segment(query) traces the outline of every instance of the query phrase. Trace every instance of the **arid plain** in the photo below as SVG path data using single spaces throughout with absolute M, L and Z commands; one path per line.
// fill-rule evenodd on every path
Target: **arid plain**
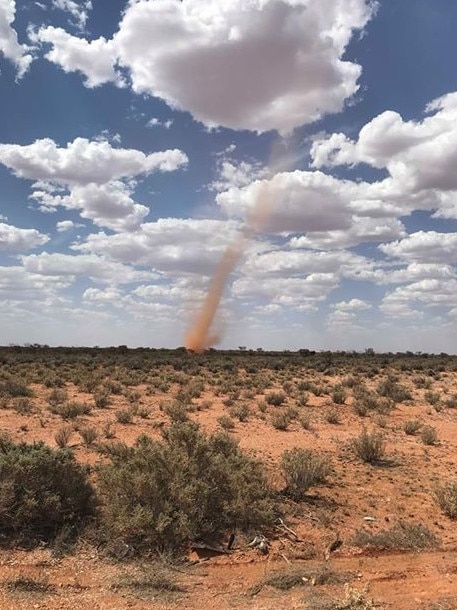
M 445 355 L 318 352 L 210 351 L 200 355 L 178 350 L 79 349 L 32 346 L 0 349 L 0 423 L 4 460 L 0 466 L 0 605 L 3 610 L 56 609 L 255 608 L 353 609 L 450 610 L 457 607 L 457 357 Z M 42 441 L 54 451 L 71 453 L 84 470 L 97 499 L 91 516 L 69 532 L 62 527 L 51 535 L 28 536 L 10 524 L 12 500 L 7 458 L 9 448 Z M 176 546 L 145 531 L 137 504 L 147 505 L 144 480 L 132 489 L 128 477 L 114 481 L 113 476 L 129 463 L 136 474 L 140 462 L 139 435 L 151 437 L 154 451 L 165 443 L 170 451 L 184 429 L 214 459 L 212 489 L 204 489 L 204 472 L 198 493 L 183 487 L 182 494 L 189 493 L 188 507 L 169 508 L 170 532 L 178 531 L 173 520 L 184 519 Z M 230 492 L 220 500 L 219 463 L 221 446 L 230 458 Z M 126 523 L 119 525 L 119 514 L 111 507 L 122 501 Z M 215 498 L 214 536 L 210 536 L 212 514 L 208 504 Z M 243 499 L 252 499 L 252 514 L 263 516 L 252 520 Z M 201 497 L 206 506 L 203 517 L 195 511 Z M 237 479 L 237 464 L 246 470 Z

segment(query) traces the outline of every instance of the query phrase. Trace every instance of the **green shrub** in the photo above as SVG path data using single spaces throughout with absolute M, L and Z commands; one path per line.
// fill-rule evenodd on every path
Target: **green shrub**
M 331 395 L 332 401 L 336 404 L 344 404 L 347 397 L 347 394 L 345 390 L 341 385 L 338 385 L 334 387 L 334 388 Z
M 337 409 L 330 409 L 330 410 L 326 412 L 325 417 L 326 421 L 330 424 L 334 424 L 335 425 L 340 423 L 340 415 Z
M 245 403 L 241 402 L 230 407 L 229 412 L 231 417 L 236 418 L 241 422 L 246 422 L 250 414 L 249 406 Z
M 377 390 L 378 394 L 381 396 L 392 399 L 395 403 L 399 403 L 403 402 L 412 398 L 410 391 L 403 385 L 393 379 L 389 377 L 379 383 Z
M 19 538 L 28 540 L 39 539 L 51 540 L 63 528 L 74 528 L 94 513 L 94 491 L 88 481 L 86 468 L 76 462 L 72 453 L 65 449 L 52 449 L 42 443 L 27 444 L 23 443 L 17 444 L 3 437 L 0 441 L 0 531 L 4 538 Z
M 437 405 L 440 401 L 441 397 L 441 395 L 439 392 L 427 391 L 424 394 L 424 398 L 429 404 L 433 406 Z
M 0 397 L 9 397 L 13 398 L 18 397 L 31 397 L 33 394 L 32 390 L 25 384 L 21 381 L 10 378 L 0 382 Z
M 33 409 L 33 404 L 29 397 L 19 397 L 14 400 L 11 406 L 18 414 L 25 415 L 32 413 Z
M 50 393 L 48 397 L 48 404 L 54 407 L 63 403 L 68 399 L 68 394 L 66 390 L 58 388 L 54 388 Z
M 371 532 L 364 530 L 357 530 L 352 543 L 356 546 L 368 546 L 382 550 L 397 550 L 410 551 L 431 548 L 436 548 L 439 544 L 438 538 L 425 525 L 400 521 L 392 527 L 386 530 L 375 532 Z
M 103 522 L 107 537 L 116 537 L 137 549 L 176 550 L 190 540 L 207 536 L 216 537 L 224 532 L 239 529 L 247 531 L 271 524 L 274 517 L 271 488 L 267 482 L 262 464 L 246 456 L 225 432 L 205 436 L 194 422 L 173 423 L 164 433 L 164 441 L 157 441 L 145 436 L 139 437 L 133 447 L 119 456 L 110 454 L 111 463 L 99 468 L 99 485 L 101 489 Z
M 316 452 L 312 450 L 299 448 L 294 448 L 283 453 L 281 460 L 281 467 L 286 484 L 286 493 L 295 499 L 300 501 L 311 486 L 324 482 L 331 469 L 330 463 L 327 458 L 321 456 Z
M 374 431 L 370 433 L 364 428 L 358 437 L 352 440 L 352 447 L 357 456 L 363 461 L 367 463 L 375 463 L 381 461 L 385 453 L 385 445 L 383 435 Z
M 420 429 L 422 427 L 422 423 L 418 420 L 409 420 L 404 423 L 403 428 L 404 432 L 408 435 L 415 435 Z

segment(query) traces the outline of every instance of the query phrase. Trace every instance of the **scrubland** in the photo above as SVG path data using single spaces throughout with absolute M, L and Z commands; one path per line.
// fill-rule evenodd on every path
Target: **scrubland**
M 365 609 L 372 608 L 439 610 L 457 608 L 457 357 L 447 355 L 328 352 L 209 351 L 199 356 L 181 348 L 174 350 L 111 348 L 52 348 L 36 346 L 0 348 L 0 608 L 6 609 L 243 608 Z

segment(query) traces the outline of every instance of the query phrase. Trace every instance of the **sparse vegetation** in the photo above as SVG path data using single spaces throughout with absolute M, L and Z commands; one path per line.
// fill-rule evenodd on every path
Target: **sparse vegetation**
M 439 506 L 444 513 L 446 515 L 452 519 L 457 519 L 457 481 L 450 481 L 438 486 L 435 490 L 435 498 Z
M 357 546 L 367 546 L 381 550 L 410 551 L 438 547 L 440 542 L 436 535 L 431 532 L 429 528 L 421 524 L 401 521 L 389 529 L 381 531 L 373 532 L 362 530 L 357 531 L 352 542 Z
M 286 482 L 286 493 L 296 500 L 302 499 L 310 487 L 324 482 L 331 471 L 331 466 L 329 460 L 321 456 L 314 451 L 309 449 L 294 448 L 283 453 L 281 460 L 281 467 L 284 478 Z
M 369 432 L 364 428 L 358 437 L 354 438 L 351 445 L 356 455 L 363 461 L 367 463 L 374 464 L 381 461 L 385 455 L 385 444 L 383 434 L 376 432 Z
M 28 471 L 27 482 L 15 487 L 12 479 L 25 481 L 24 456 L 8 463 L 15 473 L 7 477 L 0 458 L 0 544 L 46 542 L 46 546 L 35 551 L 40 560 L 47 561 L 47 541 L 52 541 L 52 555 L 65 551 L 79 531 L 84 550 L 96 543 L 95 555 L 110 554 L 118 559 L 130 559 L 114 578 L 110 594 L 172 605 L 176 574 L 189 569 L 185 584 L 193 588 L 192 568 L 177 564 L 162 571 L 155 559 L 164 549 L 178 556 L 199 542 L 226 551 L 233 532 L 236 536 L 230 561 L 266 559 L 268 550 L 284 567 L 285 578 L 279 580 L 279 606 L 288 604 L 287 582 L 306 588 L 295 593 L 305 609 L 373 608 L 369 595 L 354 590 L 342 600 L 336 589 L 327 590 L 325 584 L 342 584 L 329 561 L 320 574 L 320 566 L 303 560 L 320 558 L 340 530 L 343 543 L 341 554 L 351 564 L 352 505 L 358 514 L 356 539 L 371 554 L 384 551 L 397 554 L 439 547 L 438 532 L 447 545 L 453 536 L 453 521 L 457 519 L 457 483 L 445 479 L 455 466 L 452 438 L 457 432 L 453 409 L 457 408 L 457 357 L 437 354 L 388 354 L 341 352 L 287 352 L 211 350 L 204 354 L 188 354 L 186 350 L 53 348 L 15 348 L 0 348 L 0 416 L 14 446 L 42 438 L 58 453 L 65 453 L 91 489 L 91 502 L 80 510 L 73 500 L 69 509 L 58 508 L 60 487 L 71 487 L 67 474 L 43 481 L 44 473 L 54 471 L 54 458 L 34 457 L 31 461 L 45 465 Z M 21 575 L 11 563 L 11 589 L 3 585 L 3 595 L 39 595 L 39 572 L 28 570 Z M 297 448 L 325 462 L 321 474 L 305 460 L 283 457 Z M 262 533 L 266 536 L 267 550 L 248 543 Z M 395 500 L 390 510 L 377 510 L 387 495 Z M 52 584 L 59 582 L 57 563 L 50 571 Z M 366 428 L 359 434 L 356 415 L 365 418 Z M 146 552 L 145 567 L 134 554 Z M 60 511 L 61 521 L 46 525 Z M 364 466 L 358 460 L 381 466 L 375 469 Z M 192 552 L 206 559 L 206 550 Z M 425 497 L 426 492 L 432 495 L 435 507 Z M 293 530 L 303 542 L 296 544 Z M 88 519 L 89 529 L 80 530 Z M 406 596 L 409 575 L 404 580 Z M 22 522 L 7 525 L 14 518 Z

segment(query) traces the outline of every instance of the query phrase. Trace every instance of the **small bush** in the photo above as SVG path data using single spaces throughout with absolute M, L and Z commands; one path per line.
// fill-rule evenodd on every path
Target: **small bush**
M 54 439 L 58 447 L 62 448 L 66 447 L 73 433 L 73 429 L 71 425 L 67 425 L 59 429 L 54 435 Z
M 75 419 L 79 416 L 86 415 L 90 414 L 92 409 L 91 406 L 85 403 L 80 403 L 75 401 L 71 401 L 63 404 L 59 404 L 54 406 L 50 406 L 50 409 L 53 414 L 60 415 L 64 419 Z
M 347 394 L 345 390 L 341 385 L 337 385 L 333 390 L 331 395 L 332 401 L 336 404 L 340 404 L 340 405 L 344 404 L 347 397 Z
M 451 481 L 437 487 L 434 493 L 436 501 L 443 512 L 452 519 L 457 519 L 457 481 Z
M 13 398 L 20 397 L 31 397 L 33 394 L 32 390 L 25 384 L 21 381 L 16 380 L 11 378 L 4 381 L 0 383 L 0 397 L 9 397 Z
M 79 432 L 85 444 L 88 446 L 92 445 L 97 438 L 98 434 L 97 430 L 93 427 L 89 427 L 85 428 L 80 428 Z
M 236 418 L 241 422 L 246 422 L 250 414 L 249 406 L 245 403 L 238 403 L 229 408 L 229 412 L 231 417 Z
M 331 469 L 330 463 L 327 459 L 308 449 L 294 448 L 283 453 L 281 460 L 281 467 L 286 483 L 286 493 L 296 500 L 301 500 L 311 486 L 324 482 Z
M 163 404 L 163 412 L 170 418 L 172 422 L 186 422 L 189 418 L 189 407 L 187 403 L 176 400 L 169 402 Z
M 131 409 L 119 409 L 116 413 L 115 415 L 118 422 L 122 424 L 128 424 L 132 423 L 133 417 L 133 415 Z
M 325 417 L 326 421 L 330 424 L 332 424 L 336 425 L 340 423 L 340 416 L 338 410 L 334 409 L 330 409 L 326 414 Z
M 352 447 L 357 456 L 363 461 L 367 463 L 375 463 L 381 461 L 385 453 L 385 447 L 384 438 L 382 434 L 375 432 L 370 433 L 364 428 L 358 437 L 352 440 Z
M 308 431 L 312 429 L 312 419 L 310 415 L 311 414 L 305 413 L 299 417 L 299 422 L 303 429 L 308 430 Z
M 377 393 L 381 396 L 392 399 L 395 403 L 399 403 L 403 402 L 412 398 L 410 391 L 404 386 L 398 382 L 391 378 L 387 378 L 380 382 L 377 388 Z
M 15 398 L 12 404 L 12 408 L 19 414 L 24 415 L 30 414 L 33 410 L 33 404 L 29 397 L 25 397 Z
M 265 395 L 265 399 L 268 404 L 274 406 L 280 406 L 285 402 L 287 397 L 285 393 L 280 391 L 278 392 L 271 392 Z
M 48 397 L 48 404 L 54 407 L 63 403 L 68 399 L 68 394 L 66 390 L 58 388 L 54 388 L 50 393 Z
M 275 429 L 284 431 L 287 430 L 291 420 L 287 412 L 279 411 L 272 413 L 270 420 L 272 425 Z
M 380 531 L 375 533 L 363 530 L 356 532 L 353 542 L 355 546 L 367 546 L 382 550 L 399 550 L 408 551 L 419 550 L 429 548 L 436 548 L 439 544 L 439 540 L 425 525 L 400 521 L 388 530 Z
M 444 401 L 444 405 L 448 408 L 455 409 L 453 408 L 457 408 L 457 394 L 453 394 L 452 396 Z
M 441 395 L 439 392 L 427 391 L 424 393 L 424 397 L 426 401 L 427 402 L 433 406 L 437 405 L 440 401 Z
M 420 435 L 422 442 L 426 445 L 432 445 L 436 443 L 438 439 L 437 431 L 434 427 L 427 425 L 422 428 Z
M 109 395 L 109 391 L 105 390 L 100 390 L 94 394 L 94 398 L 95 406 L 98 408 L 105 408 L 109 406 L 111 402 Z
M 217 421 L 221 427 L 225 430 L 230 430 L 234 429 L 235 425 L 235 423 L 232 418 L 226 415 L 221 415 L 217 420 Z
M 404 432 L 408 435 L 415 435 L 420 429 L 422 427 L 422 423 L 418 420 L 409 420 L 404 423 L 403 428 Z
M 51 539 L 63 528 L 74 528 L 94 512 L 94 497 L 93 490 L 87 479 L 87 469 L 76 462 L 72 453 L 65 449 L 52 449 L 41 443 L 28 444 L 24 443 L 16 444 L 4 437 L 0 442 L 0 531 L 5 538 L 40 539 Z

